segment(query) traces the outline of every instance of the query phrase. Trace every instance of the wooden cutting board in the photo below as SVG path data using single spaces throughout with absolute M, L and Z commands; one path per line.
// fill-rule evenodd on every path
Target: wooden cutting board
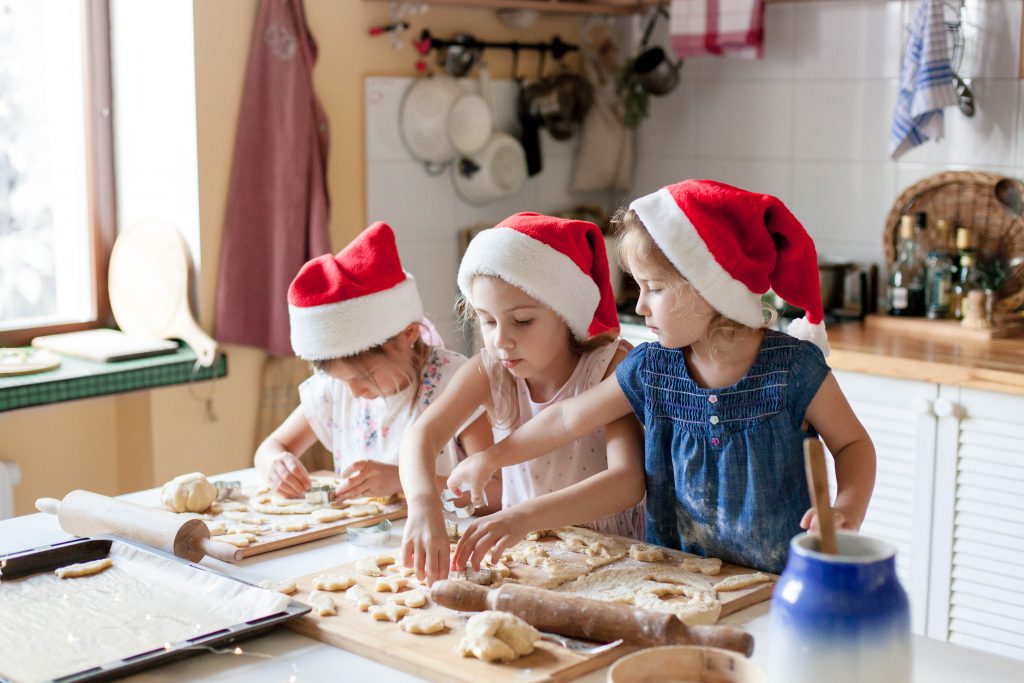
M 376 524 L 385 519 L 391 520 L 404 518 L 407 514 L 407 508 L 404 500 L 396 503 L 385 505 L 381 513 L 374 515 L 341 520 L 327 523 L 314 523 L 309 515 L 295 514 L 284 515 L 259 513 L 251 511 L 247 513 L 259 516 L 267 520 L 262 526 L 266 529 L 262 534 L 256 536 L 256 540 L 247 547 L 242 549 L 244 558 L 344 533 L 351 527 L 361 527 Z M 275 521 L 296 521 L 305 519 L 310 525 L 308 529 L 300 532 L 286 532 L 269 530 Z M 210 515 L 209 522 L 221 521 L 230 526 L 241 523 L 222 514 Z M 337 473 L 326 471 L 316 471 L 310 474 L 316 478 L 341 480 Z M 233 500 L 248 504 L 250 496 L 257 495 L 256 487 L 243 489 L 242 497 Z
M 580 655 L 553 643 L 539 640 L 535 652 L 509 664 L 492 664 L 459 655 L 455 649 L 462 637 L 465 623 L 472 613 L 461 613 L 432 603 L 412 613 L 428 612 L 443 615 L 449 628 L 442 633 L 430 635 L 413 635 L 400 630 L 394 622 L 373 620 L 368 613 L 360 612 L 344 598 L 344 592 L 331 593 L 338 607 L 336 616 L 319 617 L 314 612 L 286 624 L 291 630 L 432 681 L 467 683 L 527 683 L 571 680 L 591 671 L 604 667 L 639 648 L 626 645 L 592 656 Z M 723 617 L 769 599 L 775 584 L 771 582 L 743 590 L 720 593 Z M 344 573 L 354 578 L 369 591 L 373 591 L 375 579 L 356 572 L 353 562 L 295 579 L 299 590 L 292 597 L 307 604 L 313 579 L 323 573 Z M 714 584 L 731 575 L 750 573 L 754 570 L 724 563 L 721 573 L 707 578 Z M 533 572 L 520 572 L 515 568 L 512 577 L 530 585 L 540 578 Z M 641 565 L 628 557 L 597 569 L 593 573 L 614 567 Z M 677 564 L 691 554 L 665 549 L 671 559 L 665 564 Z M 379 604 L 384 604 L 389 593 L 373 593 Z M 399 549 L 390 547 L 385 553 L 398 555 Z

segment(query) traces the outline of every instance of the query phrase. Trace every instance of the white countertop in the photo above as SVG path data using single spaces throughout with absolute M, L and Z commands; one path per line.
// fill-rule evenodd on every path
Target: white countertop
M 266 681 L 304 683 L 339 680 L 339 673 L 348 681 L 377 681 L 389 683 L 403 683 L 423 680 L 368 659 L 296 634 L 282 627 L 268 635 L 239 643 L 244 654 L 204 654 L 142 673 L 123 680 L 134 681 L 203 681 L 220 683 Z M 1024 681 L 1024 662 L 914 635 L 914 683 L 1015 682 Z M 376 552 L 380 548 L 361 548 L 346 542 L 344 534 L 329 538 L 249 558 L 233 565 L 209 558 L 203 559 L 203 565 L 253 583 L 266 579 L 295 578 Z M 33 514 L 0 522 L 0 555 L 68 540 L 71 536 L 61 531 L 54 516 Z M 753 634 L 756 642 L 753 660 L 763 667 L 770 644 L 770 625 L 767 602 L 722 619 L 721 623 L 742 627 Z M 158 504 L 158 489 L 123 496 L 126 500 L 146 504 Z M 222 475 L 217 479 L 255 480 L 255 470 L 249 469 Z M 578 679 L 585 683 L 602 683 L 607 675 L 603 669 Z M 396 548 L 400 543 L 402 522 L 397 522 L 391 543 Z

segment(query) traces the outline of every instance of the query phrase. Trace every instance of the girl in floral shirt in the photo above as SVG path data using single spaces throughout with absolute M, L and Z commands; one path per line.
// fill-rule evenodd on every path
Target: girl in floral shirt
M 378 221 L 335 256 L 327 254 L 305 264 L 291 284 L 288 295 L 292 345 L 297 356 L 311 362 L 315 373 L 299 386 L 300 405 L 257 449 L 254 465 L 280 494 L 300 498 L 310 485 L 310 476 L 297 457 L 318 439 L 333 453 L 334 468 L 346 479 L 336 492 L 339 497 L 387 496 L 401 491 L 397 465 L 400 439 L 428 405 L 445 389 L 456 370 L 467 361 L 460 354 L 444 349 L 429 323 L 423 318 L 422 303 L 413 277 L 402 270 L 391 227 Z M 436 469 L 439 487 L 464 453 L 484 449 L 493 442 L 489 425 L 480 411 L 469 418 L 437 454 Z

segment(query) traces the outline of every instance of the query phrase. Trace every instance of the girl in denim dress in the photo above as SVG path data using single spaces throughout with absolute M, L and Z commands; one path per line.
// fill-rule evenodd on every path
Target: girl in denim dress
M 645 471 L 647 486 L 646 541 L 771 572 L 784 569 L 790 537 L 816 525 L 805 482 L 802 441 L 819 434 L 834 457 L 837 482 L 836 525 L 857 530 L 863 519 L 874 483 L 875 455 L 870 439 L 852 411 L 824 360 L 828 349 L 822 317 L 815 248 L 808 234 L 780 200 L 711 181 L 689 180 L 637 199 L 619 216 L 621 256 L 641 288 L 636 309 L 659 340 L 637 346 L 616 369 L 616 373 L 591 390 L 551 408 L 496 445 L 459 463 L 448 483 L 476 492 L 496 469 L 535 457 L 631 411 L 645 423 Z M 785 334 L 767 329 L 760 297 L 771 288 L 789 302 L 804 308 L 807 316 L 792 323 Z

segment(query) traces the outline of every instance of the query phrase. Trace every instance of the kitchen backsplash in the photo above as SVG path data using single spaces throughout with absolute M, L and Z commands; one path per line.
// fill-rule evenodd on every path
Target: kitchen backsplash
M 1024 94 L 1017 78 L 1022 0 L 968 0 L 965 25 L 966 49 L 961 71 L 976 96 L 977 112 L 972 120 L 954 109 L 946 109 L 946 137 L 940 143 L 927 142 L 895 162 L 888 159 L 887 144 L 897 90 L 903 42 L 917 0 L 824 0 L 766 4 L 766 57 L 760 61 L 703 57 L 686 60 L 679 89 L 664 98 L 652 99 L 652 116 L 642 125 L 638 140 L 637 196 L 683 177 L 707 177 L 774 194 L 783 199 L 812 234 L 823 258 L 883 261 L 882 236 L 884 218 L 901 190 L 920 179 L 946 169 L 985 170 L 1024 177 Z

